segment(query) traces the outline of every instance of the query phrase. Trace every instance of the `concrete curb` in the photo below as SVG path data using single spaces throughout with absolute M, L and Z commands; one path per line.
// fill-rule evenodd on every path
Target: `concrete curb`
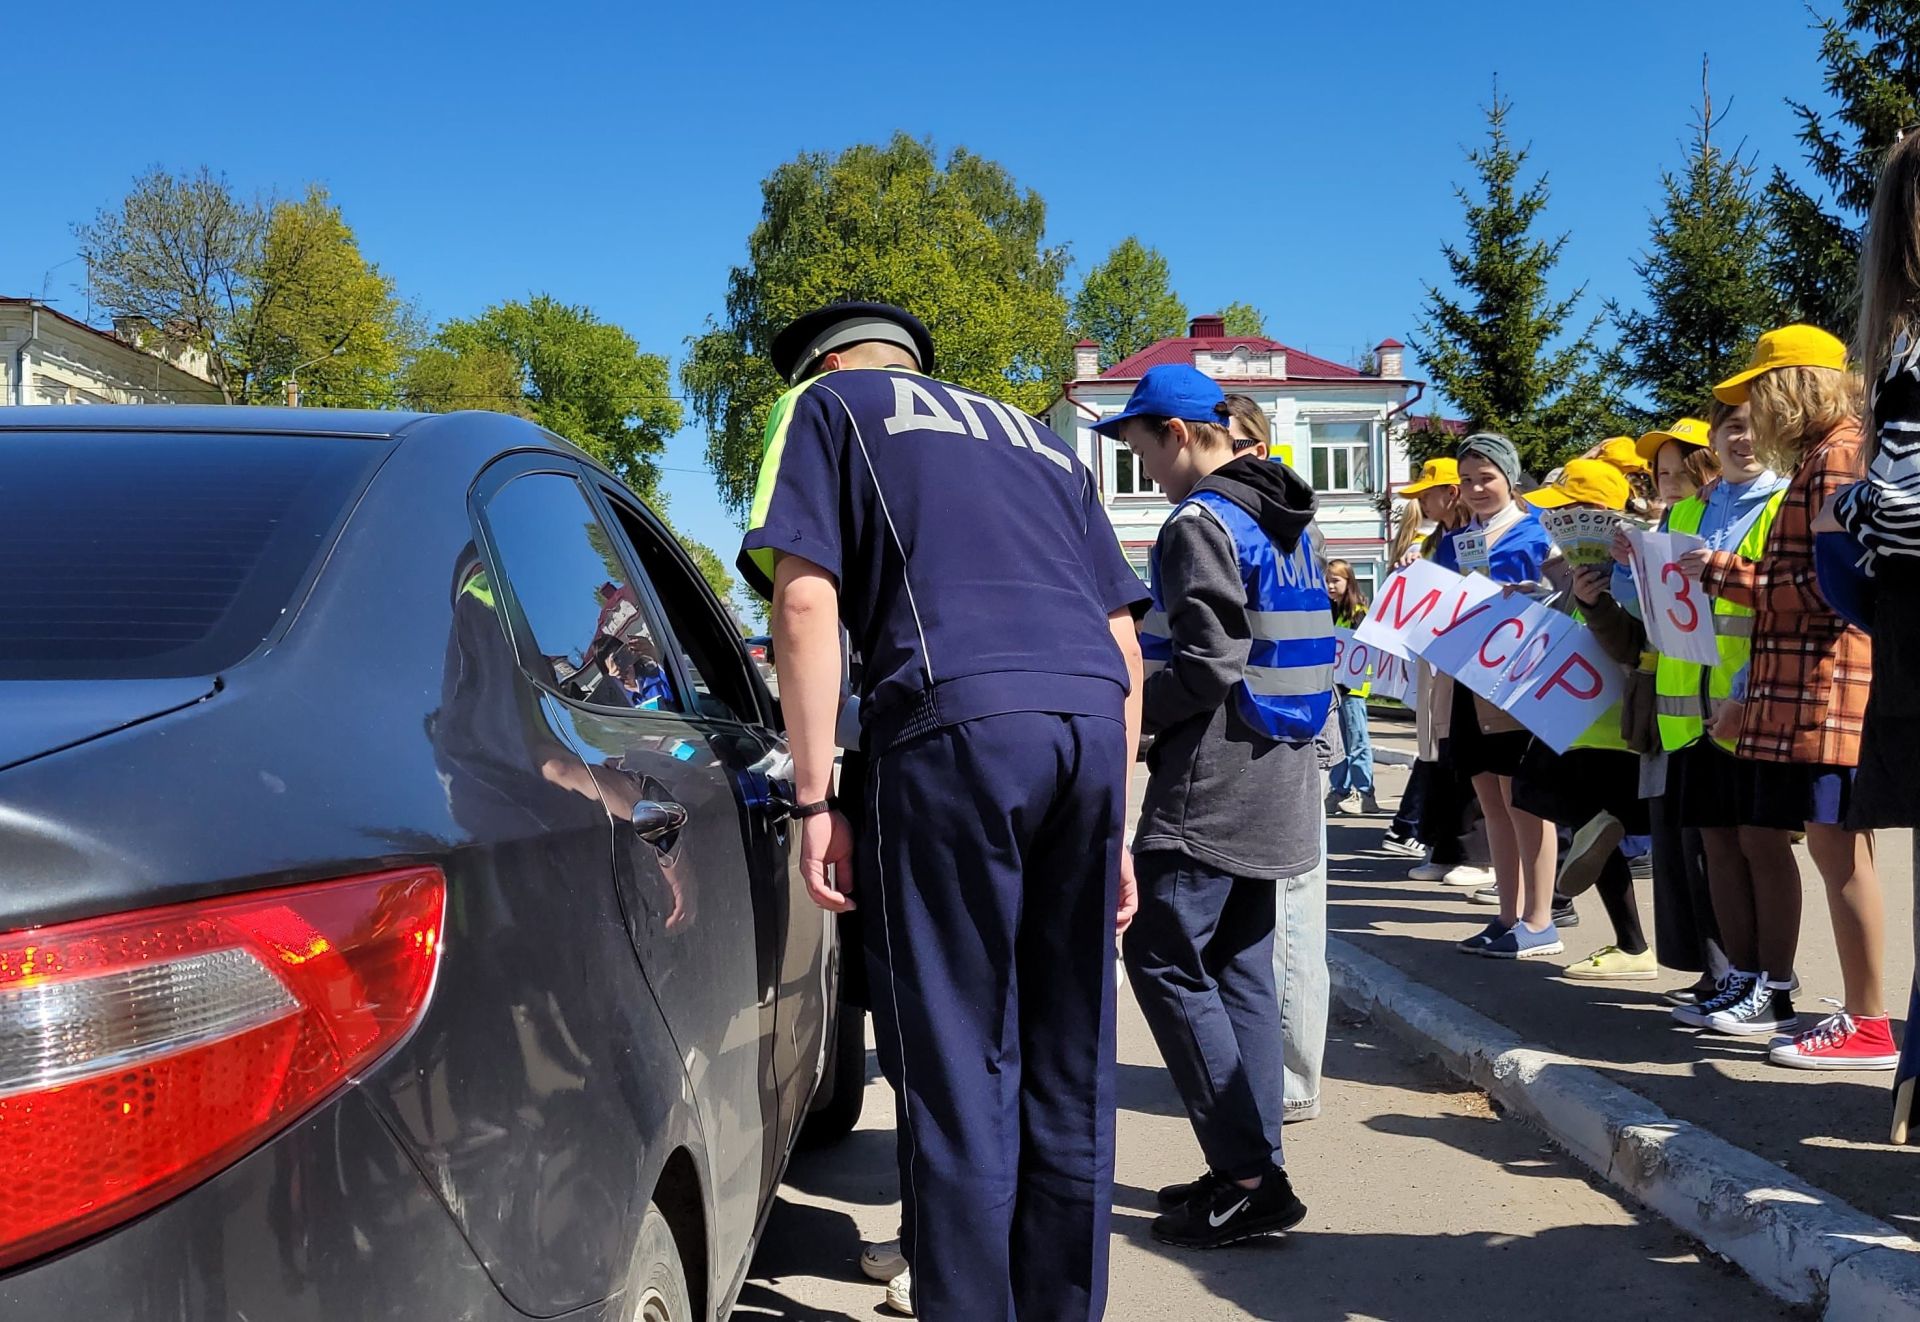
M 1528 1047 L 1508 1029 L 1331 935 L 1326 947 L 1334 997 L 1344 1008 L 1367 1016 L 1533 1123 L 1604 1178 L 1740 1267 L 1767 1290 L 1792 1303 L 1815 1306 L 1823 1317 L 1851 1322 L 1920 1318 L 1920 1243 L 1775 1165 L 1665 1111 L 1592 1069 L 1552 1052 Z

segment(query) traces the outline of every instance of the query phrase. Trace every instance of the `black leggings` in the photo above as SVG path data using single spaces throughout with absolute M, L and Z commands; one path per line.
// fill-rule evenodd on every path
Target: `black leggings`
M 1617 847 L 1608 856 L 1594 886 L 1615 932 L 1615 944 L 1625 953 L 1635 955 L 1643 953 L 1649 948 L 1641 924 L 1633 893 L 1633 877 L 1628 861 Z

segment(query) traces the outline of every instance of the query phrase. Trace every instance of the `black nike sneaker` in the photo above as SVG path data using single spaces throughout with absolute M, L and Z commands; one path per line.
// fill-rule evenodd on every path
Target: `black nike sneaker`
M 1230 1182 L 1219 1182 L 1206 1196 L 1196 1196 L 1182 1206 L 1155 1219 L 1151 1230 L 1155 1239 L 1177 1247 L 1207 1249 L 1223 1247 L 1292 1229 L 1306 1217 L 1307 1208 L 1295 1195 L 1285 1171 L 1277 1167 L 1269 1171 L 1258 1187 L 1251 1190 Z
M 1211 1197 L 1213 1191 L 1230 1183 L 1222 1179 L 1209 1169 L 1193 1181 L 1161 1187 L 1157 1192 L 1156 1197 L 1159 1208 L 1163 1211 L 1172 1211 L 1185 1205 L 1197 1197 Z

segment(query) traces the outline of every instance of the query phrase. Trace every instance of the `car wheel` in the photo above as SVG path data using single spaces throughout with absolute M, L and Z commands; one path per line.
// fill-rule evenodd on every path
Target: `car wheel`
M 842 1003 L 838 1008 L 834 1040 L 813 1104 L 802 1131 L 802 1140 L 809 1146 L 825 1146 L 845 1138 L 857 1126 L 862 1110 L 866 1085 L 865 1013 L 860 1007 Z
M 693 1322 L 694 1314 L 681 1255 L 669 1223 L 656 1204 L 648 1203 L 636 1246 L 628 1293 L 628 1309 L 624 1316 L 631 1322 Z

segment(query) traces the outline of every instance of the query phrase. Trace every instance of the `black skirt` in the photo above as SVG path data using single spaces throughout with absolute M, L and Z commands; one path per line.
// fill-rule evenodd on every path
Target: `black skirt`
M 1646 802 L 1639 797 L 1639 755 L 1626 750 L 1574 748 L 1561 755 L 1536 739 L 1530 741 L 1513 782 L 1512 799 L 1515 808 L 1571 829 L 1578 829 L 1604 810 L 1620 820 L 1627 835 L 1645 835 L 1651 831 Z
M 1465 685 L 1454 682 L 1448 743 L 1455 773 L 1463 779 L 1483 774 L 1514 776 L 1533 737 L 1525 729 L 1492 733 L 1483 732 L 1480 727 L 1475 696 Z
M 1855 830 L 1920 826 L 1920 704 L 1920 564 L 1882 563 L 1874 587 L 1873 674 L 1865 716 L 1858 771 L 1845 824 Z

